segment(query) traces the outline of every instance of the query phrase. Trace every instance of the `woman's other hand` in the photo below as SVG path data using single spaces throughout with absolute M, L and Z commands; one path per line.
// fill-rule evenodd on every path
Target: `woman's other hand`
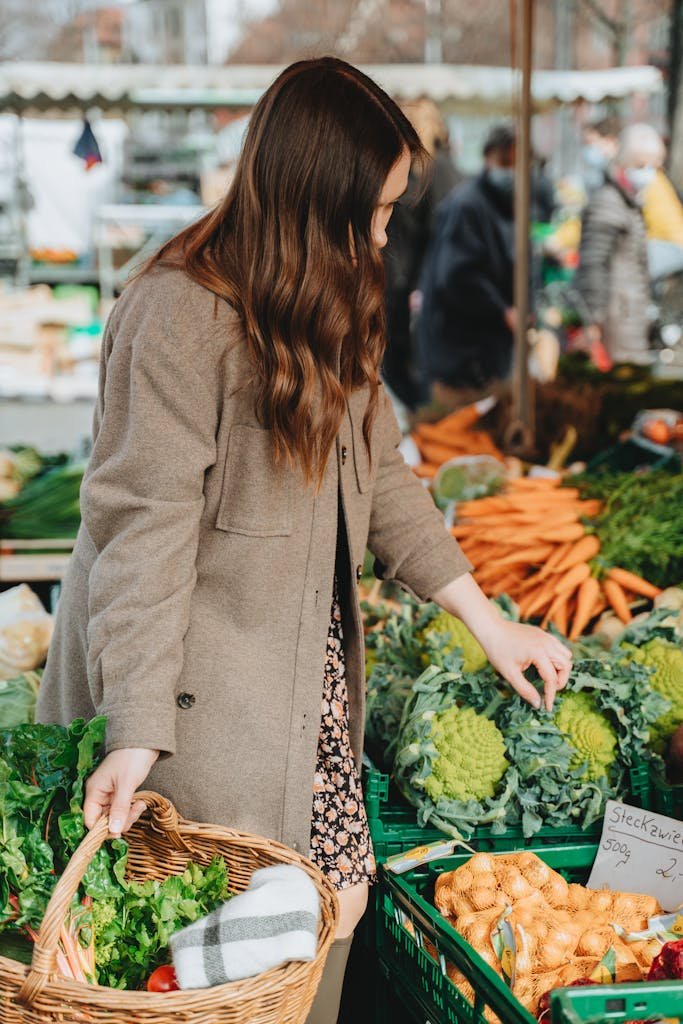
M 145 804 L 140 801 L 133 802 L 133 797 L 146 778 L 159 755 L 159 751 L 143 748 L 122 748 L 110 752 L 87 780 L 85 788 L 84 817 L 86 828 L 91 829 L 103 814 L 109 814 L 109 833 L 117 837 L 127 831 L 145 810 Z

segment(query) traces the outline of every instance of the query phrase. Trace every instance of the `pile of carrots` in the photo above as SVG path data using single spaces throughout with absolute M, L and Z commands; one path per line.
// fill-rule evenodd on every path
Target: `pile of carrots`
M 414 468 L 414 472 L 421 477 L 430 479 L 434 477 L 440 466 L 454 457 L 466 455 L 490 455 L 502 461 L 504 457 L 486 431 L 473 429 L 480 418 L 480 413 L 476 405 L 471 405 L 456 411 L 433 424 L 419 423 L 413 429 L 411 435 L 420 452 L 423 462 Z
M 621 568 L 600 565 L 600 541 L 586 523 L 599 514 L 602 506 L 598 500 L 582 500 L 577 489 L 559 486 L 559 478 L 521 478 L 509 482 L 504 493 L 458 504 L 458 520 L 452 531 L 474 567 L 474 577 L 490 597 L 506 593 L 516 601 L 523 619 L 539 618 L 543 627 L 551 623 L 569 639 L 579 638 L 593 618 L 610 606 L 625 624 L 631 620 L 630 604 L 639 597 L 654 598 L 661 590 L 640 577 Z

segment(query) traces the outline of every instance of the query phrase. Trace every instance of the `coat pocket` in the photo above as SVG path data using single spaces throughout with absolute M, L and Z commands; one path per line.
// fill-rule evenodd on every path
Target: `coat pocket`
M 358 491 L 362 494 L 370 490 L 374 485 L 380 449 L 379 440 L 380 422 L 379 412 L 375 419 L 371 433 L 372 451 L 372 460 L 369 456 L 363 433 L 363 423 L 368 401 L 367 389 L 359 389 L 350 396 L 348 404 L 352 431 L 353 457 Z
M 256 537 L 288 536 L 292 533 L 293 513 L 293 481 L 291 469 L 284 463 L 276 464 L 270 430 L 237 423 L 230 430 L 221 497 L 215 526 L 223 531 Z

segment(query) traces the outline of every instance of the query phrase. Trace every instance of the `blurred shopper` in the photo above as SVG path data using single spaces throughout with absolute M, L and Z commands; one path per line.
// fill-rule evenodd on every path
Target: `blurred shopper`
M 582 175 L 585 189 L 589 195 L 604 184 L 607 169 L 616 156 L 619 146 L 620 125 L 615 117 L 605 117 L 587 124 L 583 129 L 582 166 Z
M 475 400 L 509 376 L 516 314 L 513 303 L 514 225 L 513 221 L 515 140 L 513 127 L 499 124 L 491 130 L 483 149 L 485 167 L 478 176 L 455 189 L 440 206 L 438 213 L 438 231 L 426 265 L 423 280 L 424 297 L 420 328 L 421 355 L 434 400 L 449 408 Z
M 426 181 L 420 180 L 420 175 L 412 168 L 406 195 L 395 207 L 387 233 L 388 241 L 385 249 L 387 344 L 382 370 L 384 379 L 396 397 L 410 410 L 419 403 L 420 392 L 416 369 L 415 349 L 412 326 L 412 314 L 425 256 L 431 237 L 436 207 L 462 178 L 451 157 L 447 128 L 438 107 L 430 100 L 425 98 L 403 108 L 415 128 L 424 147 L 432 158 L 432 165 Z
M 583 215 L 579 265 L 575 285 L 585 304 L 589 321 L 585 337 L 590 346 L 601 341 L 612 361 L 646 364 L 651 361 L 647 338 L 648 330 L 647 310 L 649 291 L 646 234 L 641 204 L 643 193 L 652 182 L 656 173 L 653 161 L 653 137 L 659 137 L 648 125 L 636 124 L 622 131 L 617 157 L 607 172 L 604 185 L 591 196 Z
M 531 219 L 536 222 L 545 223 L 551 222 L 556 205 L 554 184 L 548 170 L 548 160 L 546 156 L 537 153 L 532 156 L 531 189 Z
M 645 188 L 642 195 L 643 213 L 648 238 L 653 241 L 683 246 L 683 205 L 674 186 L 665 173 L 663 166 L 666 155 L 666 148 L 663 140 L 659 134 L 648 126 L 641 125 L 641 145 L 643 152 L 647 154 L 649 162 L 648 166 L 653 169 L 652 180 Z

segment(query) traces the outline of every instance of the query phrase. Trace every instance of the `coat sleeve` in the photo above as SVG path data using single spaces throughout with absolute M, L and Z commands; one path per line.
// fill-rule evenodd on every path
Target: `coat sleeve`
M 107 716 L 106 748 L 147 747 L 169 754 L 175 751 L 175 692 L 183 661 L 183 643 L 189 620 L 190 601 L 195 582 L 200 519 L 204 505 L 203 488 L 205 470 L 215 462 L 215 437 L 218 415 L 217 393 L 177 336 L 187 329 L 187 317 L 177 318 L 148 287 L 146 301 L 129 304 L 105 344 L 108 354 L 96 423 L 96 440 L 81 496 L 83 523 L 98 552 L 89 578 L 88 680 L 96 712 Z
M 381 389 L 378 429 L 382 432 L 382 445 L 373 494 L 368 545 L 379 564 L 375 567 L 381 577 L 398 581 L 420 601 L 428 601 L 441 588 L 473 567 L 445 527 L 443 516 L 435 506 L 431 496 L 406 464 L 398 448 L 402 435 L 386 393 Z

